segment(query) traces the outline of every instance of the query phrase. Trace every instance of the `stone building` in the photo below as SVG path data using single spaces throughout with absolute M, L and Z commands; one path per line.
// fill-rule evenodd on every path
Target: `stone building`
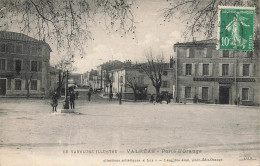
M 152 94 L 156 95 L 156 90 L 152 83 L 150 79 L 146 74 L 139 66 L 143 64 L 132 65 L 128 63 L 132 63 L 128 60 L 122 68 L 115 69 L 110 72 L 110 74 L 112 78 L 112 91 L 114 94 L 122 92 L 122 98 L 134 100 L 134 92 L 130 85 L 134 83 L 136 87 L 136 99 L 139 100 L 149 99 L 151 95 Z M 173 86 L 175 82 L 174 77 L 174 70 L 169 65 L 169 63 L 165 63 L 165 68 L 162 75 L 162 84 L 160 89 L 160 93 L 167 94 L 165 93 L 172 94 L 173 94 Z
M 177 101 L 182 102 L 198 102 L 226 104 L 236 104 L 239 100 L 241 104 L 248 105 L 254 105 L 259 104 L 259 90 L 260 86 L 259 81 L 259 42 L 255 42 L 254 50 L 253 52 L 229 51 L 216 50 L 216 40 L 207 40 L 181 43 L 177 43 L 173 46 L 176 53 L 177 63 L 177 78 L 176 82 L 177 96 Z
M 0 95 L 9 96 L 21 96 L 42 97 L 48 95 L 49 91 L 50 83 L 50 52 L 52 51 L 49 45 L 46 43 L 30 37 L 26 35 L 19 33 L 3 31 L 0 31 Z

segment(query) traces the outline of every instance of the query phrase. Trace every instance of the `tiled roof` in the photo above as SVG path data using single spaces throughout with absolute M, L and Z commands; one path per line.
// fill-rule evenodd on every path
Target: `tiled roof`
M 0 40 L 14 40 L 18 41 L 33 42 L 37 42 L 42 43 L 47 45 L 47 46 L 50 50 L 51 52 L 51 49 L 49 45 L 50 44 L 48 44 L 45 42 L 38 40 L 34 38 L 30 37 L 27 35 L 20 33 L 5 31 L 0 31 Z
M 39 42 L 39 40 L 33 38 L 28 36 L 21 33 L 12 32 L 4 31 L 0 31 L 0 39 L 9 40 L 15 40 L 24 41 L 35 42 Z
M 177 43 L 173 45 L 192 45 L 207 44 L 217 44 L 217 40 L 215 39 L 209 39 L 207 40 L 196 41 L 181 43 Z

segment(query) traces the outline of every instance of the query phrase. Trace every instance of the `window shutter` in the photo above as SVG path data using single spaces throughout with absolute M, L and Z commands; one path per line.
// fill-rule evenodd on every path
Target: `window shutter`
M 196 63 L 192 63 L 192 75 L 195 76 L 195 67 Z
M 42 71 L 42 63 L 43 63 L 45 62 L 37 61 L 37 65 L 38 69 L 37 71 Z
M 15 90 L 15 79 L 11 79 L 11 90 Z
M 203 57 L 206 58 L 207 56 L 207 48 L 204 48 L 204 50 L 203 54 L 204 52 Z
M 213 87 L 210 87 L 209 85 L 208 90 L 208 100 L 211 100 L 213 95 L 212 96 Z
M 202 99 L 202 87 L 198 87 L 198 98 L 201 99 Z
M 25 85 L 25 80 L 22 80 L 21 90 L 26 90 Z
M 219 63 L 219 76 L 222 76 L 222 63 Z
M 239 76 L 243 76 L 243 63 L 239 63 Z
M 186 73 L 186 63 L 183 63 L 183 74 L 185 77 Z
M 203 63 L 199 63 L 199 76 L 202 76 L 203 74 Z
M 212 76 L 213 74 L 213 63 L 209 63 L 209 75 Z
M 229 76 L 233 76 L 234 75 L 233 71 L 234 73 L 233 67 L 234 69 L 234 65 L 235 64 L 231 63 L 229 65 Z
M 250 63 L 249 70 L 249 76 L 252 77 L 254 76 L 254 63 Z
M 40 91 L 40 80 L 37 80 L 37 91 Z M 45 88 L 45 90 L 46 90 L 46 89 Z
M 190 49 L 188 47 L 186 50 L 186 57 L 190 57 Z
M 223 51 L 219 50 L 218 53 L 219 53 L 219 57 L 223 57 Z
M 233 54 L 234 56 L 234 51 L 230 51 L 228 52 L 229 56 L 230 57 L 234 57 Z
M 167 87 L 170 88 L 170 81 L 167 81 Z
M 248 93 L 249 99 L 249 101 L 253 101 L 254 99 L 254 90 L 251 86 L 249 89 L 249 95 Z
M 181 89 L 181 97 L 182 99 L 185 98 L 185 86 L 182 86 Z
M 194 98 L 195 92 L 194 94 L 195 87 L 191 87 L 191 98 Z
M 242 87 L 239 88 L 239 93 L 238 98 L 239 96 L 241 101 L 242 99 Z

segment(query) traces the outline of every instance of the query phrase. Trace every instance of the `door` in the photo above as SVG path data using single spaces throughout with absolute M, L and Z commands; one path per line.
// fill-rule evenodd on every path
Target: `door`
M 0 79 L 0 95 L 6 95 L 6 79 Z
M 229 104 L 229 87 L 225 87 L 221 86 L 219 88 L 219 103 L 222 104 Z

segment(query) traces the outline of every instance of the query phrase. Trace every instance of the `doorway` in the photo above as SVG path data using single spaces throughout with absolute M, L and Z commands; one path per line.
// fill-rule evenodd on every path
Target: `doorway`
M 222 104 L 229 104 L 229 90 L 230 88 L 229 87 L 221 86 L 219 88 L 219 103 Z
M 0 95 L 6 95 L 6 79 L 0 79 Z

